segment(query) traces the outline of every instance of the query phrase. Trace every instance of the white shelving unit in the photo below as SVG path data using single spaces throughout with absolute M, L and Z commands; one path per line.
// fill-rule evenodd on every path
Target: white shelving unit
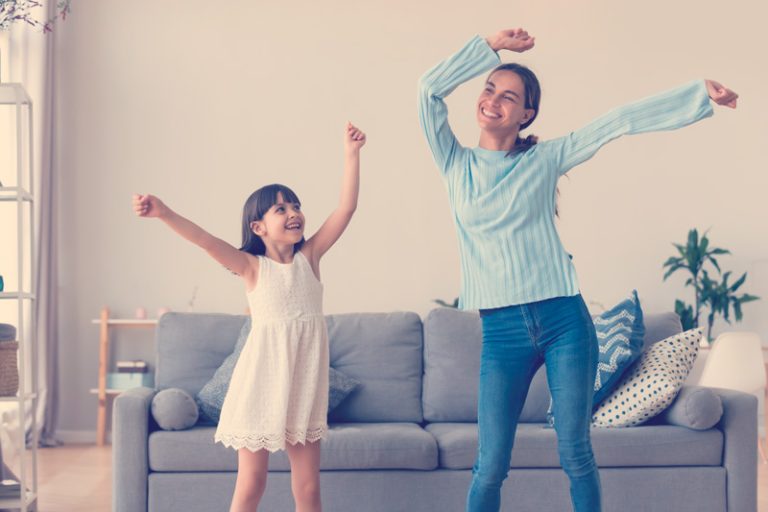
M 18 498 L 0 498 L 0 509 L 8 508 L 28 512 L 37 510 L 38 484 L 37 452 L 39 440 L 37 424 L 38 388 L 38 355 L 36 335 L 35 302 L 35 262 L 37 247 L 33 186 L 33 149 L 32 102 L 22 85 L 17 83 L 0 83 L 0 109 L 12 122 L 11 132 L 15 131 L 15 140 L 8 141 L 6 137 L 0 138 L 0 152 L 10 151 L 7 156 L 16 168 L 16 182 L 11 186 L 0 187 L 0 216 L 15 206 L 17 221 L 16 238 L 17 260 L 15 279 L 10 275 L 11 269 L 0 269 L 5 277 L 5 286 L 10 287 L 15 281 L 17 289 L 0 292 L 0 301 L 16 301 L 18 316 L 17 327 L 19 373 L 19 391 L 16 397 L 0 397 L 0 402 L 13 402 L 18 406 L 19 433 L 14 439 L 18 453 L 18 479 L 21 485 L 21 492 Z M 26 449 L 26 427 L 28 414 L 31 419 L 32 440 L 29 453 Z M 2 246 L 12 248 L 10 237 L 4 237 Z M 5 174 L 0 177 L 7 180 L 9 176 Z

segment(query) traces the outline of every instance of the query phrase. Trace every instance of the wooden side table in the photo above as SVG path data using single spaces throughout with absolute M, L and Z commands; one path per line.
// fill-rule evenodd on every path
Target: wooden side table
M 146 328 L 154 328 L 157 324 L 157 319 L 127 319 L 109 318 L 109 308 L 103 307 L 99 319 L 94 319 L 91 323 L 100 325 L 99 351 L 98 387 L 90 390 L 98 396 L 97 429 L 97 445 L 102 446 L 106 443 L 106 427 L 108 400 L 119 394 L 123 390 L 108 389 L 106 385 L 109 362 L 110 329 L 119 327 Z

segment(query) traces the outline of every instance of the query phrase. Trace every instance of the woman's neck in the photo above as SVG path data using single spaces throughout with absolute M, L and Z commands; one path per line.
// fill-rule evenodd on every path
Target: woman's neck
M 503 134 L 499 134 L 481 129 L 480 139 L 478 145 L 481 148 L 496 151 L 509 151 L 514 148 L 519 134 L 519 130 L 510 131 Z

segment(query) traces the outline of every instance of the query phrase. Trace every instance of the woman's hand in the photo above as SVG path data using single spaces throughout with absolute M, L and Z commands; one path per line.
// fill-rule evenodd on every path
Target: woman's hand
M 344 142 L 345 150 L 349 153 L 359 151 L 366 141 L 366 134 L 349 122 L 348 121 L 346 128 Z
M 725 106 L 736 109 L 738 94 L 715 81 L 711 80 L 705 80 L 705 82 L 710 98 L 719 105 Z
M 486 38 L 486 42 L 495 52 L 504 49 L 521 53 L 534 47 L 535 42 L 535 38 L 531 36 L 523 28 L 502 30 L 497 33 Z
M 152 195 L 147 195 L 133 194 L 133 207 L 136 214 L 141 217 L 161 217 L 167 214 L 168 210 L 167 206 L 158 198 Z

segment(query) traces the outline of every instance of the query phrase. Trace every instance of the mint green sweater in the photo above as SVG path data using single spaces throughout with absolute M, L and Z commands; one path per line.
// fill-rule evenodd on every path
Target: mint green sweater
M 601 146 L 622 135 L 680 128 L 713 114 L 704 80 L 699 80 L 613 110 L 566 136 L 538 143 L 526 152 L 506 157 L 507 152 L 465 147 L 459 144 L 448 123 L 447 109 L 443 99 L 462 83 L 499 65 L 499 57 L 481 37 L 474 37 L 457 53 L 428 71 L 420 80 L 418 102 L 420 123 L 445 182 L 458 236 L 462 275 L 459 306 L 463 309 L 480 309 L 501 307 L 578 294 L 579 288 L 575 269 L 559 238 L 554 221 L 557 180 L 570 169 L 592 157 Z

